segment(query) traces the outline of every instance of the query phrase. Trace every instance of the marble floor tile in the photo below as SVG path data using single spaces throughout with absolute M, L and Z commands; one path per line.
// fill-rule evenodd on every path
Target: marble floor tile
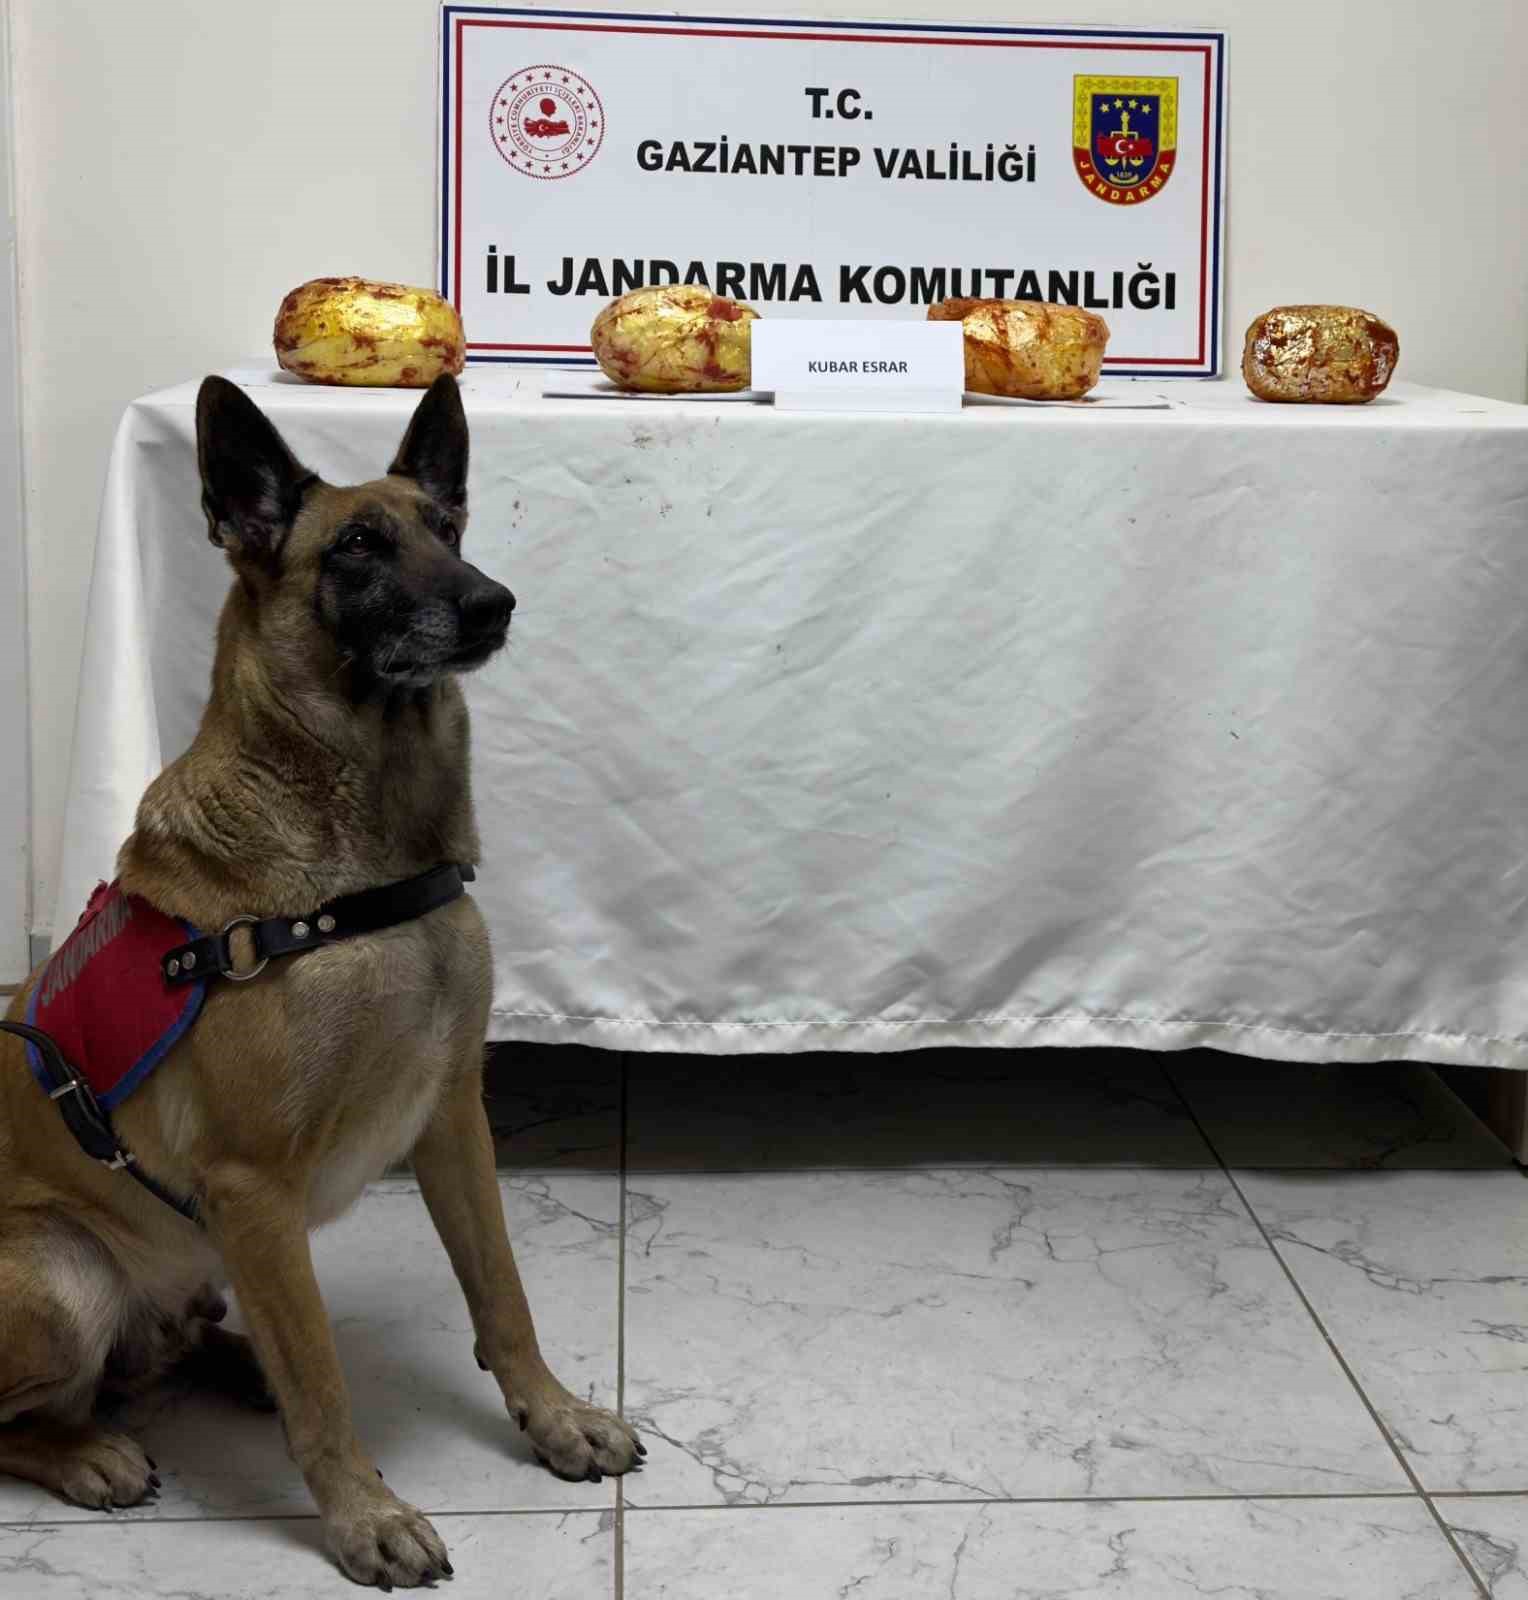
M 1205 1049 L 1166 1058 L 1163 1067 L 1189 1104 L 1219 1156 L 1230 1166 L 1277 1168 L 1440 1169 L 1503 1168 L 1511 1163 L 1506 1148 L 1428 1066 L 1417 1063 L 1311 1065 L 1247 1059 Z
M 80 1525 L 0 1526 L 0 1592 L 17 1600 L 317 1600 L 378 1593 L 350 1585 L 325 1551 L 317 1519 Z M 509 1594 L 543 1600 L 608 1600 L 614 1593 L 614 1513 L 610 1511 L 568 1514 L 447 1516 L 434 1518 L 457 1575 L 431 1592 L 460 1600 L 502 1600 Z
M 1401 1469 L 1222 1173 L 1072 1168 L 873 1173 L 638 1175 L 630 1180 L 627 1217 L 626 1404 L 652 1449 L 644 1474 L 625 1488 L 631 1506 L 862 1500 L 1385 1491 L 1408 1487 Z
M 1209 1596 L 1255 1600 L 1477 1600 L 1473 1582 L 1419 1498 L 1110 1502 L 1036 1505 L 864 1506 L 629 1512 L 625 1519 L 624 1600 L 776 1600 L 784 1594 L 795 1600 L 922 1600 L 937 1595 L 956 1600 L 1205 1600 Z
M 509 1171 L 578 1170 L 618 1173 L 620 1167 L 622 1054 L 575 1045 L 510 1044 L 491 1047 L 485 1073 L 486 1103 L 500 1165 Z
M 933 1050 L 878 1055 L 814 1054 L 797 1056 L 722 1058 L 633 1054 L 628 1058 L 628 1167 L 638 1171 L 708 1171 L 1085 1164 L 1199 1168 L 1216 1163 L 1152 1053 L 1124 1050 Z
M 1236 1172 L 1237 1182 L 1426 1490 L 1528 1491 L 1528 1179 L 1511 1169 L 1479 1172 L 1311 1173 Z
M 395 1491 L 427 1512 L 564 1508 L 582 1510 L 613 1505 L 615 1482 L 566 1484 L 538 1465 L 525 1437 L 507 1416 L 494 1381 L 476 1367 L 467 1308 L 416 1188 L 392 1179 L 372 1188 L 351 1214 L 313 1237 L 317 1273 L 333 1325 L 360 1438 Z M 617 1377 L 619 1185 L 615 1177 L 546 1175 L 500 1179 L 513 1240 L 548 1362 L 571 1391 L 612 1405 Z M 156 1505 L 117 1513 L 110 1519 L 303 1515 L 314 1507 L 285 1449 L 278 1420 L 172 1384 L 128 1408 L 120 1421 L 158 1463 L 164 1489 Z M 67 1505 L 35 1486 L 0 1477 L 0 1521 L 102 1520 L 102 1514 Z
M 1528 1600 L 1528 1495 L 1518 1496 L 1446 1496 L 1436 1500 L 1437 1508 L 1494 1600 Z

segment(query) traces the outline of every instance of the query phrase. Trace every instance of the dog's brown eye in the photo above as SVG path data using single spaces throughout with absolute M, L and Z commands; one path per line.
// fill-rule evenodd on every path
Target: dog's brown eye
M 374 553 L 380 545 L 377 537 L 370 529 L 358 528 L 345 533 L 338 542 L 337 548 L 345 554 L 362 555 Z

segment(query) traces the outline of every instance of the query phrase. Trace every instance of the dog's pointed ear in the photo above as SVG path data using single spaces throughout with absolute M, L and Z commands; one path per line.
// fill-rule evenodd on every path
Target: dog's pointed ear
M 464 521 L 466 512 L 468 457 L 468 428 L 458 386 L 452 376 L 444 373 L 434 381 L 416 409 L 395 458 L 388 470 L 389 474 L 410 478 L 451 514 L 459 528 Z
M 317 477 L 295 459 L 270 421 L 238 386 L 222 377 L 208 376 L 198 392 L 196 415 L 198 458 L 203 488 L 202 499 L 211 542 L 220 547 L 236 546 L 237 553 L 266 560 L 275 556 L 302 504 L 304 494 Z

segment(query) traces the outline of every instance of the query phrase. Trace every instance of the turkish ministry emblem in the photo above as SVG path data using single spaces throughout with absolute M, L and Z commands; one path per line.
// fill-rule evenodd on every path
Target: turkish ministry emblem
M 1074 164 L 1081 181 L 1098 198 L 1112 204 L 1128 205 L 1143 202 L 1160 192 L 1170 178 L 1176 163 L 1178 78 L 1117 78 L 1078 76 L 1074 78 Z
M 604 136 L 604 111 L 597 93 L 585 78 L 569 69 L 545 64 L 526 68 L 502 84 L 493 97 L 489 121 L 495 147 L 510 166 L 525 175 L 544 180 L 566 178 L 583 169 L 598 152 Z

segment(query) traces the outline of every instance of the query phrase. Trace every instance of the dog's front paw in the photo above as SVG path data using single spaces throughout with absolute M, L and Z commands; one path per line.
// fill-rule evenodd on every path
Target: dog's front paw
M 329 1518 L 326 1530 L 331 1549 L 347 1575 L 356 1582 L 390 1590 L 394 1587 L 411 1587 L 454 1574 L 443 1543 L 429 1521 L 416 1509 L 383 1490 L 357 1513 Z
M 46 1473 L 38 1475 L 67 1500 L 90 1509 L 108 1510 L 137 1505 L 154 1498 L 161 1483 L 152 1463 L 137 1442 L 124 1435 L 89 1428 L 54 1443 L 45 1460 Z
M 638 1466 L 646 1451 L 634 1429 L 617 1415 L 564 1392 L 555 1399 L 526 1406 L 519 1418 L 531 1441 L 539 1461 L 565 1480 L 601 1482 L 604 1474 L 623 1474 Z

